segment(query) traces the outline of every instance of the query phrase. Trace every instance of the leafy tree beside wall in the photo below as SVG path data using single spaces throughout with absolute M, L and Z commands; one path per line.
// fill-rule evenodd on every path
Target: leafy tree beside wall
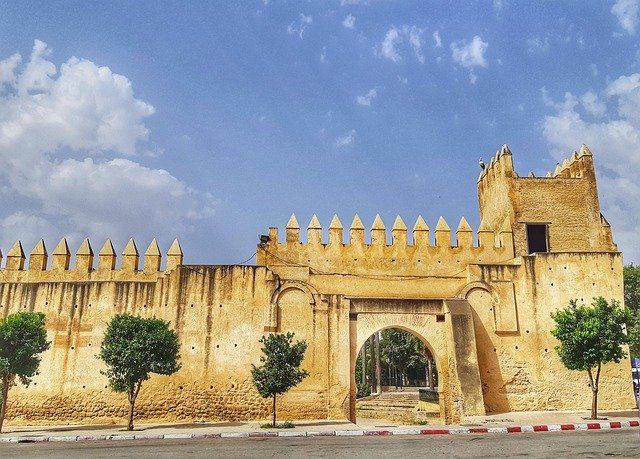
M 611 362 L 618 363 L 626 356 L 621 346 L 627 342 L 627 336 L 623 328 L 629 317 L 628 311 L 621 307 L 620 303 L 614 300 L 610 303 L 601 297 L 593 299 L 591 306 L 577 305 L 577 300 L 571 300 L 569 306 L 550 314 L 557 325 L 550 333 L 561 342 L 555 349 L 566 367 L 571 370 L 586 371 L 589 378 L 592 396 L 591 419 L 597 419 L 597 410 L 599 381 L 602 365 Z
M 39 354 L 48 349 L 51 343 L 46 341 L 45 317 L 44 313 L 26 312 L 18 312 L 0 320 L 0 378 L 2 394 L 0 413 L 0 433 L 5 417 L 9 390 L 16 382 L 17 377 L 23 385 L 28 387 L 32 377 L 38 373 L 38 368 L 41 360 Z
M 167 375 L 171 375 L 180 369 L 179 341 L 176 332 L 171 329 L 168 322 L 154 317 L 150 318 L 144 318 L 126 314 L 119 314 L 114 316 L 108 325 L 98 357 L 105 362 L 108 368 L 101 373 L 107 376 L 112 390 L 126 393 L 129 401 L 128 430 L 133 430 L 134 407 L 143 382 L 149 379 L 152 373 Z
M 629 312 L 629 319 L 627 323 L 627 330 L 631 357 L 635 357 L 640 358 L 640 266 L 635 266 L 632 264 L 623 267 L 624 285 L 624 302 L 625 306 Z
M 263 354 L 260 359 L 262 365 L 258 367 L 252 364 L 252 375 L 255 387 L 263 398 L 272 398 L 273 408 L 273 417 L 272 426 L 276 428 L 276 396 L 284 393 L 301 382 L 309 373 L 305 370 L 299 368 L 303 360 L 308 345 L 304 340 L 293 343 L 294 333 L 289 332 L 285 334 L 273 333 L 262 337 L 259 342 L 263 344 L 262 350 Z

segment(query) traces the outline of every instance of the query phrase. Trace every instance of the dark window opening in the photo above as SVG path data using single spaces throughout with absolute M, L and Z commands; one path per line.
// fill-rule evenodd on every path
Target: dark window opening
M 528 251 L 530 255 L 537 252 L 548 252 L 548 226 L 545 224 L 526 224 L 527 231 Z

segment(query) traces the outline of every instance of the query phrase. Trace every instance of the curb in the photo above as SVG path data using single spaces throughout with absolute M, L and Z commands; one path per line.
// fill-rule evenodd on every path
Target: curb
M 36 435 L 0 437 L 0 443 L 21 443 L 107 441 L 163 439 L 193 439 L 216 438 L 262 438 L 285 437 L 359 436 L 384 436 L 417 435 L 501 434 L 551 432 L 590 430 L 602 430 L 635 428 L 640 426 L 640 421 L 626 421 L 596 422 L 587 423 L 530 425 L 501 427 L 456 427 L 436 429 L 423 428 L 402 428 L 390 430 L 348 430 L 326 431 L 277 431 L 233 432 L 199 433 L 135 434 L 91 435 L 69 436 L 40 436 Z

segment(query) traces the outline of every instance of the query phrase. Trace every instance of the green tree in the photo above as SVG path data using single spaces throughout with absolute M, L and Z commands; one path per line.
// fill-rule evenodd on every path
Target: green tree
M 640 266 L 635 266 L 631 264 L 623 267 L 624 289 L 624 305 L 635 313 L 640 312 Z
M 262 398 L 272 397 L 273 403 L 273 427 L 276 427 L 276 396 L 284 393 L 301 382 L 309 373 L 305 370 L 299 368 L 303 360 L 307 345 L 304 340 L 293 343 L 294 333 L 290 332 L 284 334 L 273 333 L 262 337 L 259 342 L 263 344 L 262 350 L 263 354 L 260 359 L 262 365 L 258 367 L 252 364 L 251 372 L 254 384 Z
M 624 286 L 624 303 L 629 312 L 629 319 L 627 323 L 627 331 L 631 357 L 640 357 L 640 266 L 635 266 L 632 264 L 623 268 Z
M 401 329 L 391 328 L 382 331 L 381 350 L 382 357 L 388 365 L 397 369 L 406 381 L 408 377 L 408 369 L 424 369 L 428 362 L 429 351 L 424 343 L 417 337 L 411 333 Z
M 176 332 L 171 329 L 168 322 L 154 317 L 150 318 L 144 318 L 126 314 L 118 314 L 112 318 L 105 332 L 104 339 L 98 357 L 105 362 L 108 368 L 100 372 L 108 377 L 110 388 L 116 392 L 123 392 L 127 394 L 129 403 L 128 430 L 133 431 L 134 406 L 142 384 L 145 380 L 149 379 L 151 373 L 166 375 L 171 375 L 180 369 L 179 341 Z
M 38 368 L 41 360 L 39 354 L 48 349 L 51 343 L 46 341 L 45 314 L 38 312 L 19 312 L 10 315 L 0 320 L 0 379 L 2 387 L 2 405 L 0 409 L 0 433 L 5 418 L 9 389 L 16 384 L 16 376 L 26 387 L 30 385 L 32 377 L 38 373 Z
M 592 392 L 591 418 L 597 419 L 597 406 L 600 374 L 602 365 L 611 362 L 618 362 L 626 356 L 621 346 L 627 342 L 624 326 L 628 319 L 628 313 L 615 299 L 608 303 L 602 296 L 593 300 L 591 306 L 577 305 L 577 300 L 571 300 L 569 306 L 550 314 L 557 325 L 550 333 L 561 342 L 555 348 L 564 365 L 570 370 L 587 371 Z

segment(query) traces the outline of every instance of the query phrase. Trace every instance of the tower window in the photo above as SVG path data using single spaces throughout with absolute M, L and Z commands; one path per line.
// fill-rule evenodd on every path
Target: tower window
M 526 224 L 527 233 L 528 249 L 529 254 L 537 253 L 544 253 L 549 251 L 548 244 L 548 224 Z

